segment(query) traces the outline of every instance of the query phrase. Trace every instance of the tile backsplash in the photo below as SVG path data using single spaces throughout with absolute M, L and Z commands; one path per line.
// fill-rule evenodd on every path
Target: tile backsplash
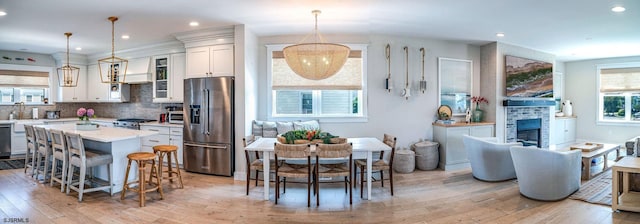
M 151 83 L 146 84 L 136 84 L 130 86 L 131 101 L 127 103 L 57 103 L 54 105 L 25 106 L 24 118 L 32 118 L 32 108 L 38 107 L 39 118 L 44 119 L 47 110 L 61 110 L 60 116 L 63 118 L 76 117 L 76 110 L 81 107 L 87 108 L 91 108 L 95 110 L 95 115 L 99 117 L 116 118 L 137 118 L 158 120 L 160 114 L 166 112 L 165 107 L 172 106 L 182 107 L 182 103 L 152 103 L 152 94 L 153 88 Z M 15 105 L 0 106 L 0 120 L 8 120 L 11 111 L 18 111 L 19 107 Z

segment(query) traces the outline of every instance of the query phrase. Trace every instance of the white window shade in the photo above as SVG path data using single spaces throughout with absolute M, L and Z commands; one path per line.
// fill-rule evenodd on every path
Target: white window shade
M 625 68 L 605 69 L 601 69 L 600 74 L 600 92 L 606 93 L 609 92 L 635 92 L 640 91 L 640 67 L 634 67 L 632 68 Z
M 49 72 L 28 71 L 8 70 L 0 70 L 0 86 L 23 87 L 34 87 L 49 88 Z
M 274 51 L 272 61 L 272 89 L 275 90 L 361 90 L 363 78 L 362 61 L 361 51 L 352 51 L 343 68 L 334 75 L 328 78 L 321 80 L 311 80 L 298 76 L 287 64 L 283 56 L 282 51 Z

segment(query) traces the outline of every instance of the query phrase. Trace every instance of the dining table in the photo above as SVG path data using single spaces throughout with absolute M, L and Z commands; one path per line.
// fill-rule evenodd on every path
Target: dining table
M 391 151 L 391 147 L 385 144 L 377 138 L 369 137 L 360 137 L 356 138 L 347 138 L 347 142 L 352 143 L 353 159 L 366 159 L 366 164 L 367 200 L 371 200 L 371 187 L 372 173 L 373 153 L 376 152 Z M 278 140 L 275 138 L 259 138 L 245 148 L 245 150 L 262 152 L 263 158 L 262 156 L 263 161 L 270 161 L 274 156 L 274 145 Z M 270 186 L 269 182 L 270 176 L 270 162 L 263 162 L 264 194 L 264 200 L 269 200 L 270 196 Z M 312 153 L 315 153 L 315 144 L 311 144 L 311 149 Z

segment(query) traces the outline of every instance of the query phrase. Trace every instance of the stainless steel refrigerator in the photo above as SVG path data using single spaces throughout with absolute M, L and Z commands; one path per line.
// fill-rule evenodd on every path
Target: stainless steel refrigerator
M 184 138 L 184 168 L 186 171 L 224 176 L 232 176 L 234 171 L 234 77 L 208 77 L 206 78 L 193 78 L 184 80 Z

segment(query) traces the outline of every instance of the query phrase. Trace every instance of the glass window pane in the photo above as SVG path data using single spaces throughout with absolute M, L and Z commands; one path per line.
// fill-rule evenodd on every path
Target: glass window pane
M 19 88 L 20 96 L 20 100 L 21 102 L 25 102 L 27 104 L 32 104 L 43 103 L 45 97 L 45 93 L 46 89 L 42 88 Z
M 640 94 L 633 94 L 631 97 L 631 119 L 635 121 L 640 121 Z
M 350 91 L 340 90 L 322 90 L 321 93 L 321 114 L 351 114 L 353 109 L 351 102 L 352 101 Z
M 616 95 L 605 95 L 604 98 L 603 115 L 603 119 L 606 120 L 624 120 L 625 118 L 625 101 L 624 96 Z
M 312 98 L 312 91 L 303 91 L 281 90 L 276 90 L 276 101 L 275 106 L 276 110 L 276 114 L 290 114 L 288 115 L 297 114 L 309 114 L 313 113 Z

